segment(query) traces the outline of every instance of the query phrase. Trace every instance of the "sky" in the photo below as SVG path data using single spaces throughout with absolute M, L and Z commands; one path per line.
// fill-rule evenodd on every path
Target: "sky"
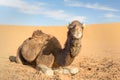
M 38 26 L 43 25 L 48 26 L 53 25 L 53 26 L 57 25 L 59 26 L 68 24 L 74 20 L 77 20 L 81 22 L 81 23 L 90 24 L 96 24 L 107 23 L 116 22 L 120 22 L 120 0 L 0 0 L 0 24 L 15 25 L 36 25 Z

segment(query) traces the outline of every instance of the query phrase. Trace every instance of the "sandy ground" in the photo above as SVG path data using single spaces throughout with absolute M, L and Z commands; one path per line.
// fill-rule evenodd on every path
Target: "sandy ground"
M 54 35 L 60 42 L 63 48 L 66 40 L 67 27 L 65 26 L 49 27 L 25 26 L 15 26 L 1 25 L 0 28 L 0 80 L 120 80 L 120 23 L 111 23 L 109 24 L 102 24 L 86 25 L 88 26 L 84 28 L 84 32 L 82 42 L 82 48 L 80 54 L 79 54 L 71 65 L 74 66 L 78 67 L 80 69 L 79 73 L 78 73 L 74 75 L 65 75 L 59 74 L 55 75 L 52 77 L 48 77 L 46 76 L 42 73 L 40 73 L 35 69 L 34 68 L 27 65 L 23 65 L 17 64 L 13 62 L 10 62 L 9 59 L 10 56 L 15 56 L 17 51 L 17 49 L 20 45 L 26 38 L 30 37 L 33 31 L 39 29 L 48 34 Z

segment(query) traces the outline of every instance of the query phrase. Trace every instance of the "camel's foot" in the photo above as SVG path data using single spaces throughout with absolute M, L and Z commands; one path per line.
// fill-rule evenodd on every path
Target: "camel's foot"
M 68 67 L 59 68 L 54 70 L 54 73 L 57 74 L 69 74 L 74 75 L 78 73 L 79 72 L 79 68 L 75 67 L 68 66 Z
M 77 74 L 79 72 L 79 68 L 70 66 L 68 67 L 64 67 L 64 71 L 67 72 L 65 71 L 69 71 L 70 74 L 73 75 Z
M 52 69 L 47 67 L 48 66 L 42 65 L 40 65 L 36 67 L 37 70 L 41 70 L 46 76 L 53 76 L 54 74 L 53 70 Z

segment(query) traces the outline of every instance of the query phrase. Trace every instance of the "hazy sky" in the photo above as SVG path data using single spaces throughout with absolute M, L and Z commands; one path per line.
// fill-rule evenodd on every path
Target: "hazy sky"
M 0 24 L 6 24 L 23 25 L 65 25 L 69 23 L 74 20 L 78 20 L 81 22 L 88 24 L 105 23 L 116 22 L 120 22 L 120 0 L 0 0 Z

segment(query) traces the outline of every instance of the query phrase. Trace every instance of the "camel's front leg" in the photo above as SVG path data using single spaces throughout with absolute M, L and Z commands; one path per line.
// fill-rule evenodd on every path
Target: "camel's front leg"
M 49 54 L 45 55 L 43 55 L 43 52 L 41 55 L 40 53 L 36 59 L 36 69 L 40 71 L 41 70 L 44 74 L 48 76 L 52 76 L 54 73 L 52 69 L 51 69 L 54 59 L 53 55 L 51 54 L 47 55 Z

